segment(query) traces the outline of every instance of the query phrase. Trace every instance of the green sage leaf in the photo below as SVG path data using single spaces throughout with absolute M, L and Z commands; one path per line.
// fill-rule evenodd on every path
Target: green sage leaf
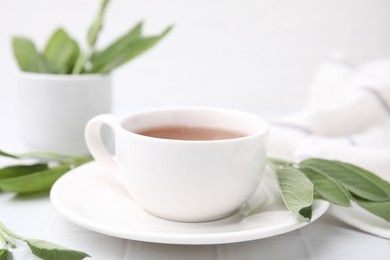
M 105 12 L 106 9 L 110 1 L 111 0 L 103 0 L 102 2 L 98 13 L 97 16 L 91 26 L 88 33 L 88 42 L 89 46 L 94 46 L 97 40 L 99 34 L 102 29 L 103 25 L 103 20 Z
M 8 153 L 5 152 L 0 150 L 0 156 L 7 157 L 11 158 L 18 159 L 18 157 L 19 156 L 15 155 Z
M 57 179 L 70 170 L 72 168 L 68 165 L 61 165 L 42 171 L 33 173 L 28 175 L 11 178 L 0 180 L 0 189 L 4 191 L 19 193 L 30 193 L 34 192 L 50 190 L 50 189 Z
M 133 41 L 141 37 L 142 28 L 143 24 L 139 23 L 127 33 L 115 41 L 103 50 L 95 52 L 91 58 L 91 62 L 93 65 L 93 70 L 97 71 L 103 67 L 106 63 L 113 59 L 111 57 L 116 57 L 126 50 L 128 45 Z
M 23 71 L 28 72 L 43 73 L 47 73 L 47 71 L 44 59 L 38 51 L 34 43 L 30 40 L 26 38 L 20 37 L 13 37 L 12 42 L 13 52 L 20 69 Z
M 267 159 L 267 163 L 271 165 L 270 166 L 274 168 L 277 167 L 277 168 L 282 167 L 280 168 L 287 167 L 293 167 L 294 165 L 294 163 L 292 162 L 277 158 L 269 157 Z
M 275 170 L 280 188 L 282 197 L 283 200 L 288 209 L 300 219 L 307 221 L 310 221 L 312 216 L 312 211 L 313 195 L 314 193 L 313 188 L 313 184 L 303 173 L 296 169 L 291 167 L 287 167 L 285 168 L 276 168 Z
M 354 200 L 359 206 L 373 214 L 377 216 L 382 218 L 387 221 L 390 222 L 390 201 L 383 201 L 377 202 L 369 201 L 362 199 L 357 196 L 353 196 Z
M 11 252 L 9 250 L 5 249 L 0 249 L 0 260 L 13 260 L 13 256 Z
M 370 172 L 367 170 L 352 164 L 342 162 L 343 165 L 348 168 L 354 171 L 354 172 L 358 172 L 366 178 L 373 182 L 374 184 L 378 186 L 390 197 L 390 183 L 371 172 Z
M 390 196 L 387 187 L 390 189 L 390 184 L 369 172 L 356 167 L 351 167 L 351 165 L 338 161 L 333 161 L 314 158 L 305 160 L 300 163 L 301 168 L 307 167 L 330 177 L 336 180 L 346 188 L 346 189 L 362 198 L 372 201 L 390 201 Z
M 77 43 L 68 35 L 64 29 L 58 28 L 53 34 L 49 40 L 44 50 L 43 54 L 47 62 L 50 73 L 59 74 L 69 74 L 72 70 L 80 53 L 80 49 Z
M 5 167 L 0 169 L 0 180 L 8 178 L 12 178 L 21 176 L 29 174 L 40 171 L 47 170 L 49 165 L 45 164 L 39 163 L 38 164 L 26 165 L 14 165 Z
M 54 152 L 34 151 L 30 152 L 29 152 L 18 155 L 17 159 L 18 158 L 23 159 L 36 159 L 48 161 L 58 161 L 69 164 L 80 164 L 88 162 L 94 159 L 91 157 L 84 157 L 65 154 Z
M 45 260 L 78 260 L 83 259 L 90 256 L 83 252 L 69 249 L 64 247 L 47 241 L 34 239 L 27 239 L 26 242 L 33 254 Z
M 311 168 L 299 168 L 311 181 L 314 185 L 314 191 L 318 193 L 322 198 L 334 204 L 342 206 L 347 207 L 351 206 L 349 195 L 347 191 L 336 181 L 332 178 L 326 175 Z
M 171 31 L 172 27 L 168 27 L 167 29 L 163 31 L 160 35 L 156 36 L 149 37 L 143 38 L 138 38 L 126 44 L 126 48 L 117 50 L 113 53 L 105 57 L 104 63 L 101 61 L 97 64 L 92 63 L 92 67 L 90 71 L 92 73 L 107 73 L 120 66 L 128 62 L 133 59 L 142 54 L 154 46 L 161 40 Z

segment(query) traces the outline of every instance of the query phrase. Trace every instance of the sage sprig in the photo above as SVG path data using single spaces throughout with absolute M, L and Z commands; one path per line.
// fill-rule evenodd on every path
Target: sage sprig
M 17 155 L 0 151 L 0 156 L 7 157 L 18 160 L 18 164 L 0 168 L 0 191 L 13 192 L 22 194 L 27 193 L 31 193 L 50 190 L 53 184 L 63 175 L 70 170 L 92 160 L 92 157 L 84 157 L 47 152 L 30 152 Z M 27 164 L 23 161 L 27 159 L 29 161 L 33 160 L 38 162 Z
M 16 248 L 15 240 L 18 240 L 27 244 L 33 254 L 42 259 L 47 260 L 80 260 L 90 256 L 83 252 L 67 248 L 51 242 L 37 239 L 26 238 L 11 231 L 7 228 L 0 222 L 0 241 L 3 247 L 0 251 L 0 260 L 9 260 L 13 259 L 12 253 L 12 249 Z
M 0 260 L 12 260 L 13 258 L 12 254 L 9 250 L 5 249 L 0 249 Z
M 49 39 L 44 49 L 41 52 L 30 39 L 18 36 L 12 39 L 13 52 L 20 69 L 27 72 L 55 74 L 101 74 L 108 73 L 122 65 L 132 60 L 153 47 L 169 33 L 173 26 L 168 27 L 159 34 L 146 37 L 142 35 L 142 23 L 138 23 L 125 34 L 109 45 L 101 50 L 96 50 L 96 44 L 103 26 L 103 22 L 106 10 L 111 0 L 102 0 L 101 5 L 96 16 L 89 28 L 86 39 L 87 40 L 86 49 L 82 50 L 77 42 L 62 28 L 58 28 Z
M 353 201 L 362 208 L 383 219 L 390 222 L 390 183 L 377 176 L 369 171 L 354 165 L 340 161 L 312 158 L 296 163 L 278 159 L 268 158 L 269 163 L 274 170 L 278 180 L 283 200 L 289 210 L 299 218 L 310 219 L 311 211 L 311 205 L 308 205 L 308 195 L 326 200 L 333 204 L 346 207 L 352 206 L 351 201 Z M 310 184 L 301 176 L 305 175 L 310 182 Z
M 285 167 L 281 168 L 276 168 L 277 178 L 282 196 L 284 202 L 288 209 L 298 217 L 302 220 L 307 221 L 311 219 L 312 215 L 313 191 L 313 184 L 303 173 L 296 169 L 292 167 Z

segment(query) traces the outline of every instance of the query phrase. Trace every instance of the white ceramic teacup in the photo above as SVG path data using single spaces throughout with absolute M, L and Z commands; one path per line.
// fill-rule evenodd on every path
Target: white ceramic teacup
M 212 108 L 179 108 L 175 109 L 166 109 L 137 113 L 120 120 L 111 115 L 101 115 L 91 119 L 86 128 L 85 134 L 88 147 L 94 158 L 108 171 L 112 172 L 126 189 L 134 200 L 147 211 L 159 217 L 175 221 L 196 222 L 215 220 L 226 216 L 240 208 L 256 189 L 263 173 L 266 157 L 265 147 L 268 129 L 268 125 L 264 120 L 252 115 L 231 110 Z M 141 130 L 165 126 L 181 126 L 202 127 L 231 130 L 241 132 L 245 136 L 231 139 L 195 141 L 191 140 L 177 140 L 157 138 L 138 134 Z M 115 156 L 110 155 L 103 144 L 101 136 L 101 129 L 103 125 L 107 125 L 113 129 L 115 140 Z

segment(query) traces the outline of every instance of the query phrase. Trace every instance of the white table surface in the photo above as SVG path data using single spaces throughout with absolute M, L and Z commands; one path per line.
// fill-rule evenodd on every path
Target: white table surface
M 230 244 L 201 246 L 181 245 L 171 245 L 150 243 L 126 240 L 100 234 L 87 230 L 65 220 L 54 208 L 51 204 L 47 194 L 36 195 L 25 197 L 7 193 L 0 193 L 0 220 L 12 230 L 24 236 L 52 241 L 68 247 L 86 252 L 91 255 L 93 259 L 144 259 L 165 259 L 169 260 L 182 259 L 322 259 L 354 259 L 387 259 L 390 255 L 390 241 L 364 233 L 339 221 L 328 214 L 323 215 L 320 219 L 301 229 L 273 237 L 253 241 Z M 2 150 L 17 152 L 23 151 L 23 146 L 19 141 L 15 133 L 16 119 L 13 113 L 3 110 L 0 114 L 1 122 L 0 133 Z M 15 250 L 15 260 L 37 259 L 26 250 L 22 248 Z M 0 165 L 11 163 L 8 159 L 0 158 Z
M 145 18 L 148 31 L 157 32 L 166 25 L 175 23 L 176 27 L 172 34 L 150 53 L 114 73 L 114 113 L 122 115 L 135 110 L 171 105 L 214 105 L 239 109 L 269 117 L 300 109 L 303 105 L 306 93 L 319 62 L 330 52 L 336 50 L 346 51 L 361 60 L 384 56 L 390 54 L 389 20 L 388 9 L 390 2 L 381 0 L 348 0 L 292 1 L 288 0 L 212 1 L 202 0 L 198 1 L 158 0 L 136 1 L 119 0 L 114 3 L 109 11 L 107 29 L 103 35 L 103 44 L 114 38 L 136 21 Z M 49 240 L 65 246 L 87 252 L 95 259 L 113 260 L 122 259 L 241 259 L 354 259 L 390 259 L 390 242 L 355 229 L 326 214 L 317 221 L 301 229 L 285 234 L 265 239 L 234 244 L 199 246 L 184 246 L 157 244 L 123 240 L 99 234 L 77 226 L 67 221 L 53 208 L 47 196 L 18 197 L 13 194 L 0 193 L 0 220 L 12 230 L 25 236 Z M 24 148 L 19 142 L 17 135 L 16 91 L 11 80 L 16 70 L 9 43 L 10 37 L 16 34 L 29 35 L 41 46 L 55 26 L 64 25 L 78 40 L 82 40 L 96 5 L 96 0 L 34 0 L 0 0 L 0 149 L 11 152 L 22 152 Z M 35 259 L 26 251 L 21 249 L 15 252 L 15 260 Z M 0 166 L 10 162 L 0 158 Z

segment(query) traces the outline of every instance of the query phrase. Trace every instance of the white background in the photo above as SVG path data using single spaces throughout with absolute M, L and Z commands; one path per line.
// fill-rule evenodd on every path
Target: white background
M 386 0 L 201 0 L 194 1 L 164 0 L 146 0 L 138 1 L 116 0 L 109 7 L 105 28 L 98 46 L 103 46 L 124 32 L 137 21 L 144 20 L 146 33 L 157 33 L 169 24 L 175 24 L 175 30 L 153 50 L 114 72 L 114 113 L 125 113 L 153 107 L 184 105 L 201 105 L 222 106 L 244 110 L 268 117 L 285 114 L 301 109 L 304 105 L 306 94 L 319 63 L 333 51 L 346 52 L 358 62 L 390 55 L 390 1 Z M 389 255 L 388 241 L 369 235 L 347 226 L 328 215 L 305 228 L 280 236 L 251 242 L 216 246 L 181 246 L 154 244 L 122 240 L 98 234 L 78 227 L 64 220 L 51 206 L 47 198 L 23 199 L 7 193 L 0 196 L 0 219 L 8 224 L 10 228 L 24 235 L 51 240 L 89 253 L 98 259 L 258 259 L 262 256 L 266 259 L 383 259 Z M 42 48 L 50 33 L 58 26 L 62 26 L 80 42 L 84 42 L 85 33 L 99 4 L 97 0 L 0 0 L 0 149 L 18 149 L 16 130 L 16 91 L 13 81 L 17 68 L 12 56 L 10 42 L 12 35 L 23 35 L 31 37 Z M 26 256 L 16 259 L 30 259 Z
M 339 51 L 347 53 L 359 61 L 390 55 L 390 1 L 384 0 L 201 0 L 194 1 L 164 0 L 144 0 L 140 1 L 114 0 L 109 7 L 104 30 L 98 45 L 103 46 L 126 31 L 139 20 L 145 20 L 145 33 L 157 33 L 167 25 L 174 24 L 175 28 L 169 36 L 150 52 L 115 72 L 115 110 L 119 107 L 129 110 L 172 105 L 203 105 L 226 106 L 265 115 L 285 113 L 300 109 L 303 105 L 306 93 L 319 63 L 332 52 Z M 85 34 L 100 1 L 93 0 L 0 0 L 0 96 L 1 108 L 12 106 L 15 94 L 12 79 L 17 70 L 10 47 L 11 35 L 24 35 L 32 38 L 41 49 L 51 32 L 58 26 L 62 26 L 81 43 L 85 43 Z

